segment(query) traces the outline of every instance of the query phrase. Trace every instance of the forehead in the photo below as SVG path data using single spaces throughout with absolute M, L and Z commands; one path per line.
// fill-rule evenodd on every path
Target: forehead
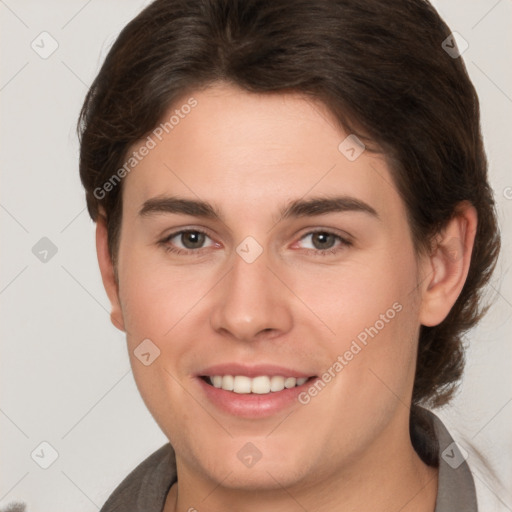
M 255 94 L 227 85 L 217 85 L 208 89 L 193 93 L 175 103 L 152 133 L 132 148 L 136 151 L 144 146 L 151 147 L 125 178 L 124 189 L 128 214 L 135 215 L 135 209 L 151 198 L 163 195 L 178 195 L 215 203 L 227 215 L 253 212 L 262 215 L 273 205 L 277 208 L 283 205 L 283 200 L 334 193 L 356 197 L 380 210 L 400 201 L 383 157 L 366 151 L 361 152 L 351 135 L 339 128 L 334 118 L 323 104 L 298 94 Z

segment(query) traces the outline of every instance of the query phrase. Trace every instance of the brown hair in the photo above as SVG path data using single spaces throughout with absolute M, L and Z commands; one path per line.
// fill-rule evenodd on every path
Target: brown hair
M 390 163 L 394 181 L 407 208 L 412 235 L 417 251 L 428 251 L 432 238 L 456 212 L 457 204 L 466 199 L 477 209 L 478 225 L 471 263 L 465 286 L 447 318 L 437 327 L 421 327 L 412 404 L 442 405 L 450 399 L 464 366 L 463 334 L 477 323 L 487 308 L 480 304 L 481 292 L 496 264 L 500 243 L 492 191 L 487 180 L 487 164 L 480 130 L 479 101 L 461 58 L 452 58 L 441 45 L 451 32 L 427 0 L 155 0 L 121 31 L 86 97 L 79 119 L 80 153 L 80 176 L 86 191 L 87 208 L 93 220 L 97 219 L 100 205 L 105 210 L 111 258 L 116 262 L 122 211 L 122 182 L 99 199 L 95 193 L 124 163 L 128 150 L 156 127 L 171 106 L 183 97 L 220 80 L 253 92 L 299 92 L 323 102 L 349 133 L 356 133 L 371 149 L 382 151 Z

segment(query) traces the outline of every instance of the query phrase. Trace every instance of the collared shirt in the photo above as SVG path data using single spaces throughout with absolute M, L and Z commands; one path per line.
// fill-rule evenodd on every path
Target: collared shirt
M 114 491 L 102 508 L 100 512 L 162 512 L 169 489 L 177 480 L 175 453 L 170 443 L 166 443 L 146 459 L 129 474 Z M 436 501 L 435 512 L 478 512 L 475 485 L 469 467 L 453 439 L 440 419 L 433 413 L 424 409 L 424 413 L 432 425 L 437 439 L 432 439 L 432 446 L 436 446 L 439 461 L 438 492 Z

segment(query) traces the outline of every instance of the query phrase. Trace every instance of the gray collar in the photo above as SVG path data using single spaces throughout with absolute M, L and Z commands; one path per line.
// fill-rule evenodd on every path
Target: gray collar
M 478 512 L 476 493 L 473 477 L 463 454 L 440 419 L 433 413 L 425 410 L 432 419 L 438 443 L 439 468 L 438 491 L 435 512 L 450 512 L 455 511 L 474 512 Z

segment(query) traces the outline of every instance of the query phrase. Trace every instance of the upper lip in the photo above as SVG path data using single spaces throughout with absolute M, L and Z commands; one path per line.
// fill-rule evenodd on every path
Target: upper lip
M 197 373 L 197 376 L 214 376 L 218 375 L 222 376 L 226 375 L 230 375 L 234 376 L 241 375 L 253 378 L 259 376 L 271 376 L 296 377 L 301 378 L 314 376 L 314 373 L 306 373 L 302 371 L 287 367 L 270 364 L 246 365 L 238 363 L 224 363 L 222 364 L 218 364 L 207 367 Z

